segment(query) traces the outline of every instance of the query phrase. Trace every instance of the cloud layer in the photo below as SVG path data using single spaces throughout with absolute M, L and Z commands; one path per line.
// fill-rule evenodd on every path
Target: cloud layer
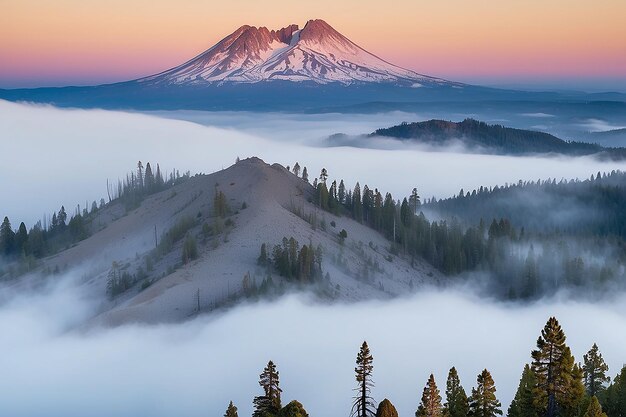
M 342 178 L 350 188 L 357 182 L 392 193 L 397 198 L 405 197 L 416 186 L 423 197 L 446 197 L 457 193 L 461 187 L 466 190 L 521 180 L 556 178 L 586 178 L 599 171 L 626 169 L 626 162 L 600 162 L 590 158 L 528 158 L 465 154 L 456 149 L 451 152 L 429 152 L 415 148 L 402 147 L 382 150 L 348 147 L 323 148 L 325 135 L 336 132 L 357 133 L 371 131 L 372 127 L 389 125 L 408 118 L 407 114 L 393 113 L 372 116 L 263 114 L 237 113 L 210 115 L 199 113 L 196 117 L 220 127 L 205 126 L 187 121 L 166 119 L 148 115 L 96 110 L 71 110 L 42 106 L 31 106 L 0 101 L 0 127 L 3 139 L 3 154 L 7 156 L 0 165 L 0 195 L 5 196 L 0 207 L 0 215 L 8 215 L 16 228 L 22 219 L 30 226 L 45 213 L 50 213 L 64 204 L 71 214 L 76 204 L 87 204 L 106 196 L 106 179 L 115 181 L 134 168 L 139 160 L 160 163 L 162 169 L 209 173 L 229 166 L 238 157 L 259 156 L 267 162 L 292 165 L 297 161 L 308 168 L 311 178 L 323 167 L 327 168 L 331 179 Z
M 374 356 L 374 397 L 379 401 L 386 397 L 396 405 L 401 415 L 411 415 L 415 410 L 428 375 L 433 371 L 440 388 L 444 387 L 448 368 L 456 366 L 466 390 L 470 390 L 478 373 L 486 367 L 492 371 L 498 390 L 498 397 L 506 409 L 514 393 L 524 363 L 530 361 L 530 351 L 548 317 L 555 314 L 560 320 L 578 361 L 595 341 L 599 345 L 613 376 L 624 361 L 623 347 L 626 343 L 626 314 L 622 307 L 626 299 L 622 296 L 602 305 L 553 299 L 527 306 L 495 303 L 462 290 L 435 291 L 426 289 L 412 297 L 391 302 L 370 302 L 351 305 L 325 306 L 292 296 L 276 302 L 247 305 L 216 316 L 202 316 L 183 324 L 147 327 L 129 326 L 112 329 L 86 329 L 75 325 L 92 313 L 91 305 L 68 280 L 59 286 L 31 295 L 14 296 L 0 306 L 0 326 L 3 330 L 3 343 L 0 349 L 0 364 L 4 377 L 0 379 L 0 392 L 11 393 L 0 400 L 0 415 L 86 417 L 115 416 L 221 416 L 229 400 L 233 400 L 243 416 L 252 414 L 252 397 L 259 394 L 258 375 L 269 359 L 276 361 L 280 372 L 284 403 L 294 398 L 300 400 L 312 416 L 341 416 L 349 412 L 355 383 L 353 371 L 356 354 L 362 340 L 368 340 Z

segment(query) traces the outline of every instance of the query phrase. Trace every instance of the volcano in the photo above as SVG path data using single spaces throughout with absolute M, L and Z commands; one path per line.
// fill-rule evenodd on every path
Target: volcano
M 301 30 L 295 23 L 279 30 L 270 30 L 266 27 L 242 26 L 209 49 L 184 64 L 158 74 L 136 80 L 140 83 L 185 85 L 192 84 L 254 83 L 277 80 L 296 82 L 312 81 L 319 84 L 338 83 L 346 85 L 357 83 L 389 83 L 402 86 L 415 87 L 434 84 L 456 84 L 438 78 L 426 76 L 392 64 L 382 59 L 360 47 L 322 20 L 309 20 Z

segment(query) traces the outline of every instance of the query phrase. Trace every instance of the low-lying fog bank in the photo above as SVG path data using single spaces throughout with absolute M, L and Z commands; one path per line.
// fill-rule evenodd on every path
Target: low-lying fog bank
M 241 416 L 251 415 L 253 397 L 259 394 L 258 375 L 269 359 L 274 360 L 280 373 L 284 404 L 293 398 L 301 401 L 312 417 L 348 415 L 354 386 L 354 361 L 361 342 L 367 339 L 374 357 L 374 398 L 379 401 L 387 396 L 403 416 L 414 414 L 428 375 L 433 371 L 440 389 L 444 389 L 448 368 L 456 365 L 465 389 L 470 392 L 477 374 L 485 367 L 492 371 L 504 411 L 509 405 L 523 368 L 548 317 L 554 315 L 560 320 L 577 361 L 596 341 L 614 377 L 626 358 L 626 295 L 600 305 L 555 298 L 526 305 L 495 303 L 464 290 L 424 290 L 409 298 L 394 301 L 324 306 L 293 295 L 271 303 L 264 302 L 238 307 L 220 315 L 202 316 L 183 324 L 75 330 L 92 310 L 70 283 L 37 294 L 3 297 L 0 314 L 3 341 L 0 345 L 0 392 L 8 393 L 0 401 L 0 415 L 84 417 L 101 416 L 221 416 L 230 400 L 234 400 Z
M 7 197 L 2 202 L 0 215 L 7 215 L 16 228 L 24 220 L 29 227 L 46 213 L 57 211 L 62 204 L 72 213 L 76 204 L 87 204 L 106 196 L 106 179 L 114 183 L 136 167 L 138 161 L 159 163 L 164 172 L 173 170 L 209 173 L 230 166 L 237 157 L 257 156 L 269 163 L 293 165 L 297 160 L 302 167 L 307 167 L 312 179 L 324 166 L 332 179 L 344 179 L 347 187 L 352 188 L 356 182 L 390 192 L 397 198 L 405 197 L 416 186 L 422 197 L 445 197 L 457 194 L 461 188 L 466 190 L 526 180 L 554 178 L 587 178 L 592 174 L 626 168 L 626 162 L 601 162 L 591 158 L 558 158 L 514 157 L 466 154 L 456 148 L 448 152 L 431 152 L 409 147 L 382 150 L 347 147 L 320 147 L 319 130 L 351 133 L 369 131 L 373 125 L 387 125 L 387 117 L 401 119 L 404 115 L 374 115 L 367 118 L 344 115 L 325 116 L 324 120 L 313 119 L 304 122 L 282 115 L 262 114 L 256 119 L 249 114 L 240 130 L 204 126 L 186 121 L 166 119 L 148 115 L 96 110 L 72 110 L 12 103 L 0 101 L 0 127 L 3 139 L 3 154 L 10 155 L 0 166 L 0 194 Z

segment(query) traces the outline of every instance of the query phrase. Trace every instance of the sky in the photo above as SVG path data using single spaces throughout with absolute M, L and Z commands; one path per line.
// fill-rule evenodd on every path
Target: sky
M 392 3 L 368 0 L 326 0 L 297 2 L 290 0 L 277 0 L 270 3 L 252 0 L 213 1 L 187 0 L 0 0 L 0 88 L 97 84 L 126 80 L 159 72 L 181 63 L 210 47 L 243 24 L 279 29 L 294 22 L 302 27 L 308 19 L 322 18 L 357 44 L 391 62 L 418 72 L 460 81 L 491 85 L 520 86 L 530 88 L 576 88 L 589 91 L 626 91 L 626 26 L 622 23 L 626 10 L 626 2 L 619 0 L 529 0 L 431 1 L 397 0 Z

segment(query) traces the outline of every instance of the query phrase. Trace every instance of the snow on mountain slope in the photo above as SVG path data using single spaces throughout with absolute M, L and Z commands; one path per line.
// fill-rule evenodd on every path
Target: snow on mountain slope
M 243 26 L 200 55 L 179 66 L 159 74 L 137 80 L 142 83 L 173 84 L 177 85 L 188 84 L 252 83 L 273 80 L 280 80 L 297 82 L 312 81 L 322 84 L 334 82 L 349 84 L 364 82 L 389 83 L 414 87 L 418 86 L 438 84 L 458 84 L 432 77 L 425 76 L 389 63 L 363 49 L 338 32 L 323 20 L 309 20 L 302 30 L 293 24 L 277 31 L 263 27 Z

